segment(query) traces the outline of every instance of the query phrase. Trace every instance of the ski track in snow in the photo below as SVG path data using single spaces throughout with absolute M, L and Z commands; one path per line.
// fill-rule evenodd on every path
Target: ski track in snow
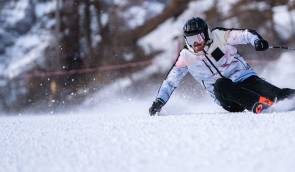
M 0 117 L 0 171 L 6 172 L 59 171 L 65 172 L 80 171 L 126 171 L 130 172 L 167 171 L 171 172 L 180 171 L 292 171 L 295 167 L 295 133 L 295 113 L 291 112 L 257 115 L 250 113 L 232 113 L 216 112 L 203 113 L 204 109 L 211 110 L 211 104 L 203 105 L 195 108 L 201 110 L 195 112 L 162 116 L 149 117 L 143 104 L 130 113 L 125 112 L 118 108 L 115 113 L 98 111 L 97 109 L 82 110 L 64 114 L 36 116 L 31 115 L 8 117 Z

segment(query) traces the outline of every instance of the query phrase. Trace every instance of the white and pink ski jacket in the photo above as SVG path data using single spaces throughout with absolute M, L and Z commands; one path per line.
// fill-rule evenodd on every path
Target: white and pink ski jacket
M 222 77 L 225 77 L 230 79 L 234 82 L 242 81 L 251 76 L 256 75 L 256 73 L 238 52 L 234 45 L 243 44 L 250 44 L 254 46 L 254 41 L 261 38 L 259 35 L 246 29 L 231 29 L 217 28 L 212 31 L 209 34 L 210 39 L 202 52 L 195 53 L 187 43 L 187 48 L 182 49 L 178 58 L 176 62 L 170 71 L 167 77 L 163 82 L 159 90 L 157 97 L 167 102 L 169 98 L 174 90 L 180 83 L 186 74 L 189 73 L 193 76 L 193 78 L 201 83 L 210 95 L 214 98 L 215 102 L 219 103 L 216 99 L 214 93 L 214 84 L 216 80 Z

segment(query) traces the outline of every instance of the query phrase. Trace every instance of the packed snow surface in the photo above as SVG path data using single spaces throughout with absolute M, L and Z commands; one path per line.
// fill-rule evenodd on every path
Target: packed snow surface
M 193 171 L 263 171 L 267 172 L 276 171 L 292 171 L 295 167 L 295 112 L 257 115 L 250 113 L 233 113 L 215 112 L 205 113 L 200 110 L 212 108 L 208 105 L 201 105 L 199 111 L 192 113 L 178 114 L 150 117 L 144 113 L 126 111 L 135 107 L 126 107 L 125 111 L 119 107 L 116 113 L 102 113 L 95 111 L 90 112 L 82 111 L 70 114 L 62 114 L 39 116 L 0 117 L 0 171 L 7 172 L 58 171 L 62 172 L 83 171 L 128 171 L 141 172 L 156 171 Z

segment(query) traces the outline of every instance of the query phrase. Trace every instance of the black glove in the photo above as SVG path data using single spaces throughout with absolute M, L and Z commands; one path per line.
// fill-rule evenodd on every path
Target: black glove
M 263 39 L 259 39 L 255 40 L 254 44 L 256 51 L 263 51 L 268 49 L 269 47 L 269 45 L 267 41 Z
M 149 112 L 151 116 L 153 116 L 158 112 L 160 112 L 162 107 L 163 107 L 165 103 L 162 99 L 158 98 L 153 102 L 153 103 L 151 107 L 149 108 Z

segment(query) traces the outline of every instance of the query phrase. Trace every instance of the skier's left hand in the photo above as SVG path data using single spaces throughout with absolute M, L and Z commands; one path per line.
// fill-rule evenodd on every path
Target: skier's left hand
M 269 47 L 269 45 L 267 41 L 263 39 L 259 39 L 255 40 L 254 45 L 255 49 L 257 50 L 255 51 L 263 51 L 268 49 Z

